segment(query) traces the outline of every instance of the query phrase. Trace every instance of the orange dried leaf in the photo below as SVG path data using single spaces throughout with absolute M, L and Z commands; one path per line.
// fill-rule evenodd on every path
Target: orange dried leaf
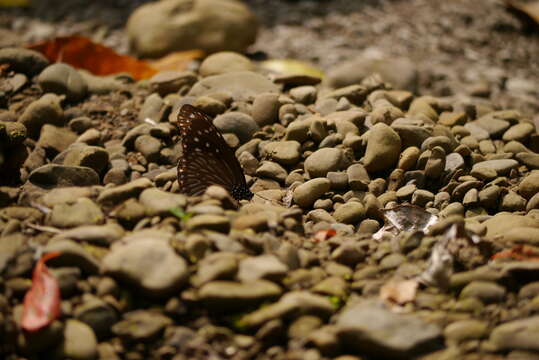
M 406 280 L 402 281 L 391 281 L 385 284 L 380 290 L 380 298 L 385 301 L 387 301 L 401 305 L 415 300 L 418 286 L 418 281 L 414 280 Z
M 526 245 L 517 245 L 512 248 L 507 250 L 504 250 L 495 254 L 491 258 L 491 260 L 497 260 L 504 259 L 524 261 L 539 261 L 539 250 L 538 248 Z
M 29 45 L 26 47 L 44 54 L 50 62 L 62 62 L 70 65 L 74 67 L 87 70 L 96 75 L 110 75 L 124 72 L 129 73 L 137 80 L 145 79 L 154 75 L 158 71 L 145 61 L 136 59 L 132 57 L 118 54 L 114 50 L 99 44 L 95 43 L 87 38 L 80 36 L 69 36 L 65 37 L 58 37 L 52 40 Z
M 33 271 L 32 284 L 30 290 L 26 293 L 23 304 L 23 311 L 21 323 L 22 329 L 29 332 L 35 332 L 47 326 L 60 315 L 60 291 L 58 283 L 56 279 L 49 271 L 45 263 L 49 259 L 57 257 L 61 253 L 55 252 L 44 255 L 37 263 Z
M 316 232 L 312 239 L 313 242 L 322 242 L 327 240 L 337 234 L 335 229 L 327 229 L 325 230 L 320 230 Z

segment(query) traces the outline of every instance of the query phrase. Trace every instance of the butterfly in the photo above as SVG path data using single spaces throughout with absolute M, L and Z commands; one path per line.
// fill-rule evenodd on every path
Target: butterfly
M 201 195 L 211 185 L 219 185 L 225 188 L 236 200 L 251 199 L 253 194 L 247 186 L 243 170 L 233 151 L 227 144 L 217 128 L 213 125 L 212 120 L 208 115 L 191 105 L 185 104 L 180 108 L 176 124 L 179 129 L 182 143 L 182 154 L 177 167 L 177 174 L 180 191 L 188 195 Z

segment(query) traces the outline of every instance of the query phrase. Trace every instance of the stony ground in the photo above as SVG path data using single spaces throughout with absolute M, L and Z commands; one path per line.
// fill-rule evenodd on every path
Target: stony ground
M 539 171 L 539 135 L 536 129 L 537 113 L 538 39 L 494 1 L 433 3 L 425 0 L 380 2 L 319 1 L 274 2 L 248 1 L 261 18 L 262 30 L 252 52 L 261 51 L 272 57 L 294 57 L 314 62 L 329 74 L 321 84 L 316 77 L 281 76 L 268 79 L 256 64 L 239 55 L 216 55 L 188 72 L 137 83 L 123 77 L 99 78 L 47 60 L 27 50 L 0 50 L 0 62 L 11 66 L 0 73 L 0 172 L 0 356 L 7 359 L 402 359 L 539 359 L 538 333 L 539 291 Z M 201 197 L 185 197 L 178 188 L 175 166 L 181 153 L 176 129 L 170 122 L 182 104 L 190 102 L 217 118 L 215 122 L 236 152 L 256 197 L 238 204 L 219 188 L 211 188 Z M 74 13 L 81 1 L 30 11 L 13 10 L 1 13 L 5 45 L 17 45 L 78 26 L 120 50 L 124 49 L 122 18 L 137 2 L 107 4 L 108 13 L 92 8 Z M 41 254 L 59 251 L 61 255 L 47 263 L 61 285 L 61 317 L 35 335 L 19 330 L 24 293 L 31 287 L 31 271 Z M 240 65 L 251 73 L 226 74 L 227 68 Z M 351 62 L 376 71 L 370 77 Z M 494 261 L 491 255 L 512 248 Z M 334 36 L 346 29 L 348 37 Z

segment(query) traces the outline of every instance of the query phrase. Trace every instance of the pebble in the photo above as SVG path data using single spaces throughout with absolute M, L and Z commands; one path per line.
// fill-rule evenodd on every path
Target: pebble
M 31 172 L 28 179 L 32 184 L 45 188 L 58 187 L 85 186 L 95 185 L 99 184 L 99 175 L 91 168 L 79 166 L 69 166 L 53 164 L 48 164 L 40 167 Z
M 337 148 L 324 148 L 316 151 L 311 154 L 305 161 L 304 167 L 307 172 L 311 178 L 321 177 L 325 177 L 329 171 L 339 171 L 346 165 L 346 161 L 342 150 Z
M 152 186 L 152 182 L 146 178 L 141 178 L 132 181 L 126 184 L 121 185 L 107 189 L 103 190 L 99 195 L 97 199 L 98 203 L 118 203 L 125 200 L 130 198 L 137 197 L 143 190 L 148 188 Z
M 517 349 L 535 351 L 539 351 L 539 346 L 535 340 L 539 330 L 538 324 L 539 316 L 532 316 L 527 318 L 505 322 L 499 325 L 493 329 L 490 335 L 489 341 L 497 351 L 512 350 Z
M 84 78 L 78 73 L 78 71 L 69 65 L 62 63 L 56 63 L 48 66 L 41 72 L 37 80 L 44 92 L 49 92 L 66 96 L 66 100 L 72 102 L 78 101 L 84 98 L 87 92 L 87 85 Z
M 64 120 L 63 118 L 64 114 L 61 105 L 61 98 L 54 94 L 47 93 L 37 100 L 34 101 L 28 105 L 20 117 L 18 121 L 24 125 L 28 132 L 28 136 L 34 139 L 37 139 L 44 124 L 49 124 L 59 126 L 63 125 Z
M 98 339 L 102 339 L 110 335 L 110 329 L 118 320 L 118 315 L 115 309 L 110 306 L 105 302 L 97 297 L 89 296 L 85 301 L 74 309 L 74 315 L 76 319 L 91 327 L 95 335 Z
M 472 319 L 467 320 L 462 320 L 454 322 L 448 325 L 444 330 L 444 336 L 448 342 L 455 343 L 459 343 L 463 341 L 473 340 L 477 340 L 483 338 L 488 332 L 488 325 L 484 321 Z
M 331 185 L 329 180 L 325 178 L 317 178 L 308 181 L 300 185 L 294 189 L 293 194 L 293 199 L 295 203 L 304 208 L 310 207 L 318 199 L 328 191 L 329 191 Z
M 411 314 L 397 314 L 389 311 L 379 304 L 373 301 L 364 301 L 348 308 L 339 315 L 336 323 L 338 336 L 342 345 L 351 350 L 375 356 L 381 356 L 389 358 L 411 358 L 433 348 L 440 347 L 441 330 L 436 325 L 425 322 L 415 315 Z
M 68 319 L 66 322 L 63 334 L 63 339 L 57 350 L 57 354 L 63 358 L 67 358 L 75 360 L 92 360 L 96 359 L 98 354 L 97 347 L 97 341 L 96 336 L 91 327 L 80 321 L 73 319 Z
M 82 144 L 75 143 L 66 150 L 66 153 L 61 155 L 65 156 L 62 162 L 63 165 L 88 167 L 94 170 L 97 174 L 102 174 L 109 165 L 109 153 L 101 147 L 95 146 L 86 146 Z
M 251 114 L 255 122 L 261 127 L 275 123 L 278 119 L 279 109 L 280 108 L 279 95 L 275 93 L 261 93 L 254 97 L 253 106 L 252 104 Z
M 350 201 L 344 204 L 343 204 L 336 209 L 333 216 L 337 222 L 349 224 L 356 224 L 363 220 L 365 216 L 366 211 L 364 207 L 360 202 L 354 201 Z
M 9 64 L 11 70 L 29 75 L 31 76 L 39 73 L 50 63 L 45 56 L 39 52 L 24 48 L 7 47 L 0 49 L 0 63 Z
M 154 340 L 162 335 L 166 327 L 172 324 L 173 322 L 170 318 L 156 311 L 146 310 L 134 310 L 124 314 L 122 320 L 116 323 L 112 328 L 113 333 L 127 343 L 137 343 L 146 342 Z
M 222 51 L 213 54 L 205 58 L 200 65 L 199 74 L 204 77 L 232 72 L 243 71 L 250 71 L 254 70 L 254 65 L 248 58 L 236 52 Z
M 207 214 L 203 214 L 192 217 L 188 221 L 187 219 L 186 228 L 191 231 L 204 230 L 210 230 L 224 233 L 228 233 L 230 229 L 230 219 L 224 216 L 219 215 Z
M 375 172 L 387 170 L 397 162 L 400 154 L 401 146 L 401 141 L 399 136 L 395 131 L 385 124 L 380 123 L 373 126 L 369 131 L 369 135 L 367 141 L 367 147 L 365 152 L 364 163 L 365 168 L 370 172 Z
M 227 93 L 237 101 L 242 100 L 246 101 L 254 98 L 258 95 L 266 93 L 278 93 L 278 87 L 272 82 L 264 76 L 257 73 L 246 71 L 225 73 L 224 74 L 209 76 L 197 82 L 186 95 L 197 97 L 205 95 L 209 95 L 222 92 Z
M 539 169 L 539 154 L 524 152 L 520 152 L 522 153 L 517 153 L 515 156 L 518 161 L 522 164 L 526 165 L 528 168 L 533 169 Z
M 265 280 L 252 280 L 239 283 L 231 281 L 212 281 L 202 286 L 198 291 L 198 297 L 210 310 L 221 311 L 229 311 L 240 310 L 257 305 L 263 302 L 273 300 L 279 297 L 282 292 L 281 288 L 272 282 Z
M 241 143 L 244 143 L 251 139 L 252 135 L 259 129 L 258 125 L 251 116 L 240 112 L 229 112 L 224 114 L 223 114 L 216 117 L 213 122 L 216 127 L 223 133 L 232 133 L 236 135 L 239 139 Z
M 149 188 L 144 190 L 143 190 L 139 197 L 139 201 L 142 206 L 144 206 L 146 214 L 149 216 L 171 216 L 170 209 L 183 209 L 186 205 L 187 201 L 185 196 L 181 194 L 173 194 L 154 188 Z
M 518 167 L 518 161 L 511 159 L 500 159 L 498 160 L 488 160 L 479 162 L 473 165 L 472 169 L 470 173 L 473 177 L 476 172 L 480 172 L 484 169 L 494 170 L 498 176 L 507 175 L 511 169 Z
M 262 149 L 262 154 L 268 157 L 278 163 L 284 166 L 293 165 L 299 161 L 301 157 L 300 148 L 301 144 L 296 141 L 273 141 L 265 144 Z
M 247 258 L 239 262 L 239 269 L 237 277 L 241 281 L 248 281 L 264 279 L 264 280 L 279 281 L 285 277 L 288 271 L 287 266 L 283 263 L 274 255 L 259 255 L 261 256 Z
M 99 269 L 99 261 L 91 254 L 84 247 L 73 241 L 65 239 L 61 239 L 50 243 L 43 249 L 44 253 L 56 252 L 60 252 L 59 256 L 48 263 L 56 266 L 75 267 L 80 268 L 85 274 L 97 274 Z
M 102 271 L 116 279 L 126 282 L 133 285 L 145 295 L 152 297 L 162 297 L 170 295 L 179 289 L 187 281 L 188 275 L 187 265 L 184 259 L 177 255 L 172 247 L 165 242 L 155 241 L 151 239 L 147 239 L 121 244 L 113 248 L 102 260 Z
M 90 199 L 86 198 L 80 198 L 72 204 L 64 203 L 55 205 L 48 216 L 47 223 L 54 227 L 67 228 L 85 225 L 94 225 L 102 223 L 104 220 L 104 215 L 99 206 Z
M 160 140 L 152 136 L 148 135 L 142 135 L 137 137 L 134 143 L 134 149 L 142 154 L 147 161 L 152 162 L 158 162 L 160 158 L 161 142 Z
M 472 281 L 461 290 L 460 297 L 462 298 L 475 297 L 485 303 L 490 303 L 503 301 L 506 295 L 506 291 L 504 287 L 492 282 L 480 281 Z
M 291 316 L 306 315 L 311 314 L 319 317 L 326 318 L 330 316 L 334 311 L 333 306 L 326 296 L 316 295 L 306 291 L 291 291 L 282 296 L 278 302 L 270 304 L 244 316 L 239 320 L 241 325 L 248 328 L 258 327 L 272 320 Z

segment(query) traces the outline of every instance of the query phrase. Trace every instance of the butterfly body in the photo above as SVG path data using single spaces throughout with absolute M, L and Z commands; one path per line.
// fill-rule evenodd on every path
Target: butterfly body
M 225 188 L 236 200 L 251 199 L 253 195 L 246 183 L 243 171 L 233 151 L 227 144 L 223 137 L 214 125 L 210 117 L 193 106 L 187 104 L 182 106 L 179 112 L 177 122 L 182 142 L 182 155 L 178 163 L 178 181 L 182 192 L 188 195 L 202 195 L 209 185 L 219 185 Z

